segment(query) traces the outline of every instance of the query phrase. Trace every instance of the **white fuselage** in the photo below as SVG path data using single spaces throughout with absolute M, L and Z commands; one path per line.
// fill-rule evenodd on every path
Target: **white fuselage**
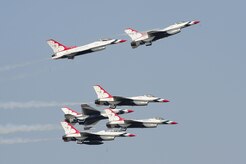
M 93 42 L 89 44 L 73 48 L 59 52 L 55 53 L 52 57 L 52 59 L 67 58 L 73 58 L 75 56 L 82 55 L 88 53 L 94 52 L 96 51 L 100 51 L 105 49 L 107 45 L 114 44 L 121 42 L 120 40 L 114 39 L 110 39 L 108 40 L 102 40 Z
M 81 113 L 77 114 L 74 112 L 70 110 L 69 112 L 68 110 L 64 116 L 67 122 L 70 123 L 79 123 L 81 125 L 85 125 L 89 127 L 91 127 L 88 125 L 92 125 L 103 119 L 107 119 L 108 117 L 106 113 L 105 112 L 101 112 L 98 114 L 89 115 L 85 115 Z M 134 111 L 130 109 L 112 109 L 112 111 L 120 115 L 123 114 L 130 113 Z
M 85 141 L 107 141 L 114 140 L 116 136 L 117 137 L 131 137 L 135 136 L 135 135 L 128 133 L 127 133 L 123 131 L 106 131 L 102 130 L 104 131 L 94 132 L 85 132 L 90 134 L 90 136 L 96 136 L 97 138 L 98 139 L 94 139 L 94 137 L 91 138 L 86 135 L 83 134 L 83 132 L 79 133 L 69 134 L 64 135 L 63 138 L 64 138 L 66 142 L 70 141 L 74 141 L 77 140 L 82 142 Z
M 177 124 L 176 122 L 168 120 L 165 120 L 161 118 L 149 118 L 151 119 L 135 120 L 123 120 L 111 121 L 106 124 L 108 126 L 106 127 L 113 128 L 121 128 L 119 127 L 128 128 L 154 128 L 158 126 L 160 124 Z
M 145 96 L 140 96 L 130 97 L 126 97 L 133 100 L 134 101 L 146 101 L 144 102 L 148 101 L 146 102 L 152 102 L 156 101 L 159 102 L 163 102 L 160 100 L 164 100 L 165 99 L 161 99 L 161 98 L 148 95 L 143 95 Z
M 169 102 L 168 100 L 153 96 L 149 95 L 144 95 L 144 96 L 126 97 L 114 96 L 110 98 L 101 98 L 96 100 L 95 103 L 98 105 L 103 105 L 126 106 L 144 106 L 148 105 L 149 102 L 158 102 L 162 103 L 165 102 Z
M 189 23 L 187 20 L 187 22 L 183 22 L 174 24 L 167 27 L 163 29 L 155 30 L 159 32 L 163 32 L 167 33 L 167 36 L 163 36 L 162 38 L 164 38 L 168 36 L 168 35 L 172 35 L 176 34 L 180 32 L 182 28 L 186 27 L 185 25 Z M 136 41 L 140 41 L 149 42 L 153 41 L 156 36 L 154 35 L 149 34 L 148 32 L 144 32 L 142 37 L 136 40 Z
M 181 32 L 181 29 L 195 24 L 199 23 L 199 21 L 185 21 L 187 22 L 182 22 L 176 23 L 167 27 L 163 29 L 158 29 L 142 32 L 132 31 L 139 34 L 134 34 L 136 35 L 132 37 L 132 41 L 131 44 L 132 48 L 136 48 L 141 45 L 146 44 L 144 45 L 148 46 L 152 45 L 152 41 L 153 42 L 160 39 L 165 38 L 178 33 Z M 129 31 L 129 30 L 130 29 L 126 30 Z M 131 35 L 130 33 L 129 35 Z

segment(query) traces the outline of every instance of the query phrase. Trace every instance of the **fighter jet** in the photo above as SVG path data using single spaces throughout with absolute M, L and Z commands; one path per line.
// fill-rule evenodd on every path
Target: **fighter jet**
M 149 102 L 157 102 L 162 103 L 169 102 L 169 100 L 165 99 L 164 99 L 150 95 L 146 95 L 133 97 L 129 97 L 113 96 L 110 94 L 104 89 L 99 85 L 94 85 L 96 86 L 93 86 L 96 93 L 98 97 L 99 98 L 95 100 L 95 104 L 100 105 L 110 106 L 110 108 L 116 108 L 116 106 L 144 106 L 148 105 Z
M 132 38 L 131 46 L 132 48 L 136 48 L 141 45 L 151 46 L 154 41 L 176 34 L 180 32 L 182 28 L 188 27 L 192 25 L 198 24 L 201 21 L 185 21 L 187 22 L 182 22 L 176 23 L 163 29 L 157 29 L 143 32 L 139 32 L 133 29 L 129 28 L 125 30 L 125 33 L 130 36 L 131 40 Z
M 83 55 L 89 53 L 99 51 L 106 49 L 106 46 L 109 45 L 121 43 L 125 42 L 127 40 L 115 39 L 102 39 L 98 41 L 93 42 L 89 44 L 77 47 L 77 46 L 68 47 L 52 39 L 51 39 L 47 41 L 48 44 L 52 49 L 54 53 L 52 56 L 52 59 L 61 59 L 65 58 L 70 59 L 74 59 L 75 56 Z
M 65 132 L 65 134 L 62 138 L 64 142 L 75 141 L 77 142 L 77 144 L 97 145 L 103 144 L 102 140 L 103 141 L 110 141 L 115 139 L 115 137 L 133 137 L 136 135 L 129 133 L 124 132 L 126 131 L 108 131 L 90 132 L 80 132 L 70 124 L 66 122 L 61 122 L 61 124 Z
M 65 107 L 61 108 L 64 113 L 65 121 L 74 125 L 74 124 L 78 123 L 80 125 L 84 125 L 84 129 L 86 130 L 90 129 L 94 125 L 101 120 L 105 119 L 109 119 L 108 118 L 107 114 L 103 111 L 104 112 L 101 112 L 93 108 L 87 104 L 81 104 L 82 113 L 79 113 L 67 107 Z M 118 114 L 121 114 L 130 113 L 134 111 L 130 109 L 113 109 L 114 112 Z
M 105 109 L 106 112 L 108 116 L 109 120 L 109 122 L 105 125 L 109 128 L 125 128 L 123 129 L 130 128 L 154 128 L 158 126 L 156 125 L 163 124 L 176 124 L 178 123 L 173 121 L 162 119 L 164 118 L 153 118 L 142 120 L 129 120 L 122 118 L 110 109 Z

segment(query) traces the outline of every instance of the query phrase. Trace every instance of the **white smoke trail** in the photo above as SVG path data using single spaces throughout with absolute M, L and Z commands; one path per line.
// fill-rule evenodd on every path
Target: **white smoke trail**
M 22 63 L 22 64 L 8 65 L 0 67 L 0 72 L 3 72 L 12 70 L 18 68 L 24 67 L 29 65 L 32 63 Z
M 30 66 L 28 65 L 32 65 L 45 61 L 49 59 L 46 59 L 48 58 L 44 59 L 32 61 L 27 62 L 23 63 L 9 65 L 3 66 L 0 67 L 0 73 L 3 72 L 9 71 L 20 68 Z
M 0 102 L 0 109 L 19 109 L 36 108 L 45 108 L 50 107 L 67 106 L 72 106 L 81 104 L 83 102 L 60 102 L 52 101 L 48 102 L 42 101 L 35 101 L 21 102 L 11 101 L 9 102 Z M 89 103 L 91 103 L 90 101 Z
M 21 132 L 26 132 L 43 131 L 48 131 L 57 130 L 61 129 L 61 127 L 57 125 L 49 124 L 44 124 L 28 125 L 20 125 L 8 124 L 6 125 L 0 125 L 0 135 L 7 134 L 9 134 Z
M 57 140 L 57 138 L 41 138 L 37 139 L 21 138 L 16 138 L 6 139 L 0 138 L 0 145 L 6 144 L 4 145 L 14 144 L 18 144 L 31 143 L 42 142 L 54 140 Z

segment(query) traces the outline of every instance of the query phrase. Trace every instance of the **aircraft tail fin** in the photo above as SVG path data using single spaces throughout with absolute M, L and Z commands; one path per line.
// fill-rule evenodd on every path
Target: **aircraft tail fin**
M 65 134 L 72 134 L 81 133 L 79 131 L 70 124 L 64 121 L 62 122 L 61 123 L 61 124 L 65 132 Z
M 134 41 L 139 38 L 142 37 L 142 33 L 138 32 L 138 31 L 131 28 L 127 28 L 126 30 L 125 28 L 125 33 Z
M 47 40 L 48 45 L 51 47 L 54 53 L 60 52 L 66 50 L 71 49 L 71 47 L 68 47 L 52 39 L 48 39 L 50 40 Z
M 114 112 L 113 113 L 112 109 L 105 109 L 105 111 L 108 117 L 109 121 L 119 121 L 124 120 L 124 119 Z
M 60 109 L 65 113 L 63 114 L 71 115 L 76 117 L 80 115 L 79 113 L 67 107 L 64 107 Z
M 97 85 L 93 86 L 93 87 L 99 99 L 102 98 L 112 98 L 112 95 L 111 95 L 104 89 L 99 85 Z

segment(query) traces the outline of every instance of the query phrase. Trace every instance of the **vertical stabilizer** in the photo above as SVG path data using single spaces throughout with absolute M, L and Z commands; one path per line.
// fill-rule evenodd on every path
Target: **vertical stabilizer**
M 77 112 L 67 107 L 62 107 L 64 108 L 61 108 L 64 113 L 64 114 L 71 115 L 76 117 L 80 115 L 82 115 Z
M 61 124 L 65 132 L 65 134 L 70 134 L 81 133 L 79 131 L 70 124 L 64 121 L 62 122 L 61 123 Z
M 71 49 L 71 48 L 64 45 L 52 39 L 51 39 L 47 41 L 48 45 L 51 47 L 54 52 L 55 53 L 70 49 Z
M 109 121 L 121 121 L 125 119 L 122 118 L 110 109 L 105 109 L 105 111 L 108 117 Z
M 134 41 L 139 38 L 142 37 L 142 33 L 139 32 L 131 28 L 127 28 L 125 31 L 125 32 L 132 40 L 133 41 Z
M 93 86 L 93 87 L 99 99 L 102 98 L 112 98 L 112 95 L 111 95 L 104 89 L 99 85 L 97 85 Z

